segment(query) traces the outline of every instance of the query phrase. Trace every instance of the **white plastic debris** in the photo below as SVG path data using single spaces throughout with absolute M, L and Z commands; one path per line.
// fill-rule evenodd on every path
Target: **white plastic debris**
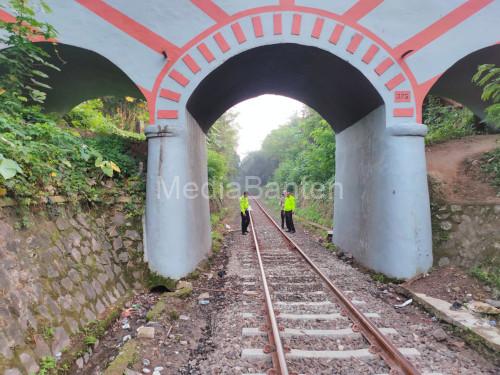
M 396 309 L 405 307 L 409 305 L 413 302 L 413 299 L 409 299 L 407 300 L 401 304 L 394 305 L 394 306 Z

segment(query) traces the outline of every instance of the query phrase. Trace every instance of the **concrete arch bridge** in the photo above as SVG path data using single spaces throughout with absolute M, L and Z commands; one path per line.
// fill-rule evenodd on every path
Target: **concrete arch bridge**
M 180 0 L 173 1 L 157 0 L 47 0 L 53 11 L 48 14 L 39 9 L 39 17 L 55 26 L 58 32 L 58 49 L 66 63 L 61 73 L 53 74 L 47 106 L 50 110 L 65 111 L 84 100 L 105 95 L 143 95 L 148 102 L 152 122 L 146 131 L 149 145 L 147 187 L 147 232 L 148 256 L 151 268 L 166 276 L 180 277 L 191 271 L 210 251 L 210 226 L 208 200 L 201 195 L 186 197 L 182 192 L 182 186 L 202 186 L 207 182 L 205 134 L 218 116 L 238 102 L 265 93 L 280 94 L 300 100 L 316 110 L 333 125 L 337 142 L 337 182 L 343 185 L 343 198 L 337 197 L 334 212 L 335 219 L 334 242 L 352 253 L 364 265 L 391 276 L 410 277 L 432 266 L 431 226 L 424 147 L 425 126 L 422 122 L 422 102 L 429 92 L 448 97 L 466 105 L 482 118 L 484 113 L 479 91 L 469 81 L 478 64 L 499 62 L 500 1 L 496 0 Z M 181 195 L 168 194 L 176 182 L 181 188 Z M 0 17 L 7 21 L 12 18 L 7 9 L 0 11 Z

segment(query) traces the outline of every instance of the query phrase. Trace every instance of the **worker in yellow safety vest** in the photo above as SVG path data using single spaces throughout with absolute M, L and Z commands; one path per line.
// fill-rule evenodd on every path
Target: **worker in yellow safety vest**
M 248 192 L 245 191 L 241 197 L 240 198 L 240 202 L 241 226 L 242 234 L 245 235 L 248 233 L 248 227 L 250 223 L 249 205 Z
M 296 207 L 295 204 L 295 198 L 292 192 L 288 192 L 284 203 L 285 218 L 287 230 L 287 232 L 294 233 L 295 233 L 295 229 L 293 221 L 293 215 Z

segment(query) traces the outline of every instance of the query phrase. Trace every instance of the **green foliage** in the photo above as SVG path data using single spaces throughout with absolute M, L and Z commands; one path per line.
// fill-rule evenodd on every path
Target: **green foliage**
M 479 265 L 474 267 L 470 270 L 470 274 L 476 278 L 500 290 L 500 269 L 497 267 L 491 267 L 487 265 Z
M 480 160 L 481 164 L 481 168 L 487 175 L 492 185 L 496 187 L 496 188 L 500 188 L 500 147 L 494 150 L 483 155 Z
M 55 358 L 50 356 L 46 356 L 41 358 L 39 367 L 40 367 L 38 374 L 39 375 L 44 375 L 55 374 L 56 372 L 57 363 Z
M 42 104 L 46 97 L 46 91 L 51 88 L 44 82 L 48 77 L 47 71 L 60 69 L 48 62 L 50 55 L 36 44 L 30 41 L 34 40 L 55 38 L 56 34 L 54 28 L 49 24 L 36 20 L 34 11 L 26 0 L 10 0 L 7 4 L 16 17 L 15 22 L 0 22 L 0 43 L 10 47 L 0 51 L 0 113 L 11 114 L 20 114 L 29 118 L 31 112 L 26 106 L 28 102 Z M 42 0 L 41 5 L 49 12 L 48 6 Z
M 297 115 L 291 118 L 289 122 L 274 130 L 265 138 L 261 150 L 250 154 L 242 161 L 242 176 L 260 176 L 264 184 L 270 180 L 278 183 L 284 187 L 290 183 L 302 184 L 306 181 L 313 183 L 327 183 L 333 180 L 335 157 L 335 139 L 333 131 L 328 123 L 315 111 L 306 108 L 301 116 Z
M 483 88 L 482 100 L 490 102 L 491 104 L 486 110 L 486 121 L 498 128 L 500 128 L 500 67 L 498 67 L 494 64 L 485 64 L 479 66 L 475 75 L 473 76 L 472 81 L 478 85 L 478 86 Z
M 17 173 L 22 173 L 22 170 L 17 162 L 11 159 L 9 159 L 5 158 L 1 153 L 0 156 L 0 175 L 6 180 L 7 180 L 14 177 Z
M 218 162 L 216 163 L 223 164 L 226 182 L 228 178 L 236 175 L 239 163 L 239 157 L 236 151 L 238 140 L 238 124 L 235 122 L 237 114 L 230 111 L 224 114 L 213 124 L 208 133 L 207 138 L 207 142 L 209 153 L 209 167 L 210 169 L 210 159 L 215 157 L 215 153 L 222 157 L 223 163 Z M 209 170 L 209 182 L 211 178 L 220 178 L 220 174 L 214 173 L 211 175 Z
M 18 117 L 0 114 L 0 153 L 3 157 L 14 161 L 18 167 L 16 175 L 0 173 L 0 185 L 6 188 L 10 196 L 25 204 L 37 203 L 40 199 L 55 195 L 61 195 L 76 199 L 78 197 L 91 201 L 100 201 L 99 190 L 106 189 L 105 176 L 111 177 L 122 168 L 114 182 L 125 191 L 132 184 L 127 180 L 137 174 L 138 161 L 127 153 L 134 140 L 128 139 L 112 134 L 100 134 L 92 138 L 84 138 L 77 132 L 58 125 L 54 119 L 38 113 L 39 119 L 35 122 L 28 122 Z M 136 181 L 135 185 L 143 183 Z
M 427 144 L 434 144 L 475 134 L 474 123 L 474 116 L 472 112 L 465 108 L 457 108 L 451 105 L 444 103 L 440 98 L 430 95 L 425 100 L 423 113 L 424 123 L 429 127 L 429 131 L 425 139 Z
M 91 346 L 96 344 L 98 340 L 95 336 L 91 335 L 89 335 L 84 337 L 84 344 L 88 346 Z
M 53 327 L 43 327 L 42 330 L 42 337 L 47 340 L 48 340 L 54 337 L 55 331 Z

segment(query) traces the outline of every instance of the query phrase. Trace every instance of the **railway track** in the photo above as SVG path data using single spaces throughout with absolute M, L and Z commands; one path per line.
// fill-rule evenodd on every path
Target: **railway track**
M 257 200 L 252 200 L 254 209 L 251 213 L 251 234 L 256 250 L 254 254 L 246 254 L 242 261 L 256 273 L 249 275 L 245 283 L 247 290 L 243 293 L 263 295 L 263 310 L 244 313 L 250 324 L 243 329 L 242 336 L 255 338 L 255 346 L 242 349 L 241 356 L 245 359 L 263 363 L 258 368 L 269 368 L 267 373 L 276 375 L 303 374 L 361 373 L 366 374 L 421 374 L 407 358 L 420 355 L 415 348 L 397 348 L 388 338 L 399 333 L 390 327 L 379 328 L 381 317 L 378 313 L 369 311 L 364 301 L 356 299 L 352 292 L 339 290 L 333 283 L 293 240 L 278 225 Z

